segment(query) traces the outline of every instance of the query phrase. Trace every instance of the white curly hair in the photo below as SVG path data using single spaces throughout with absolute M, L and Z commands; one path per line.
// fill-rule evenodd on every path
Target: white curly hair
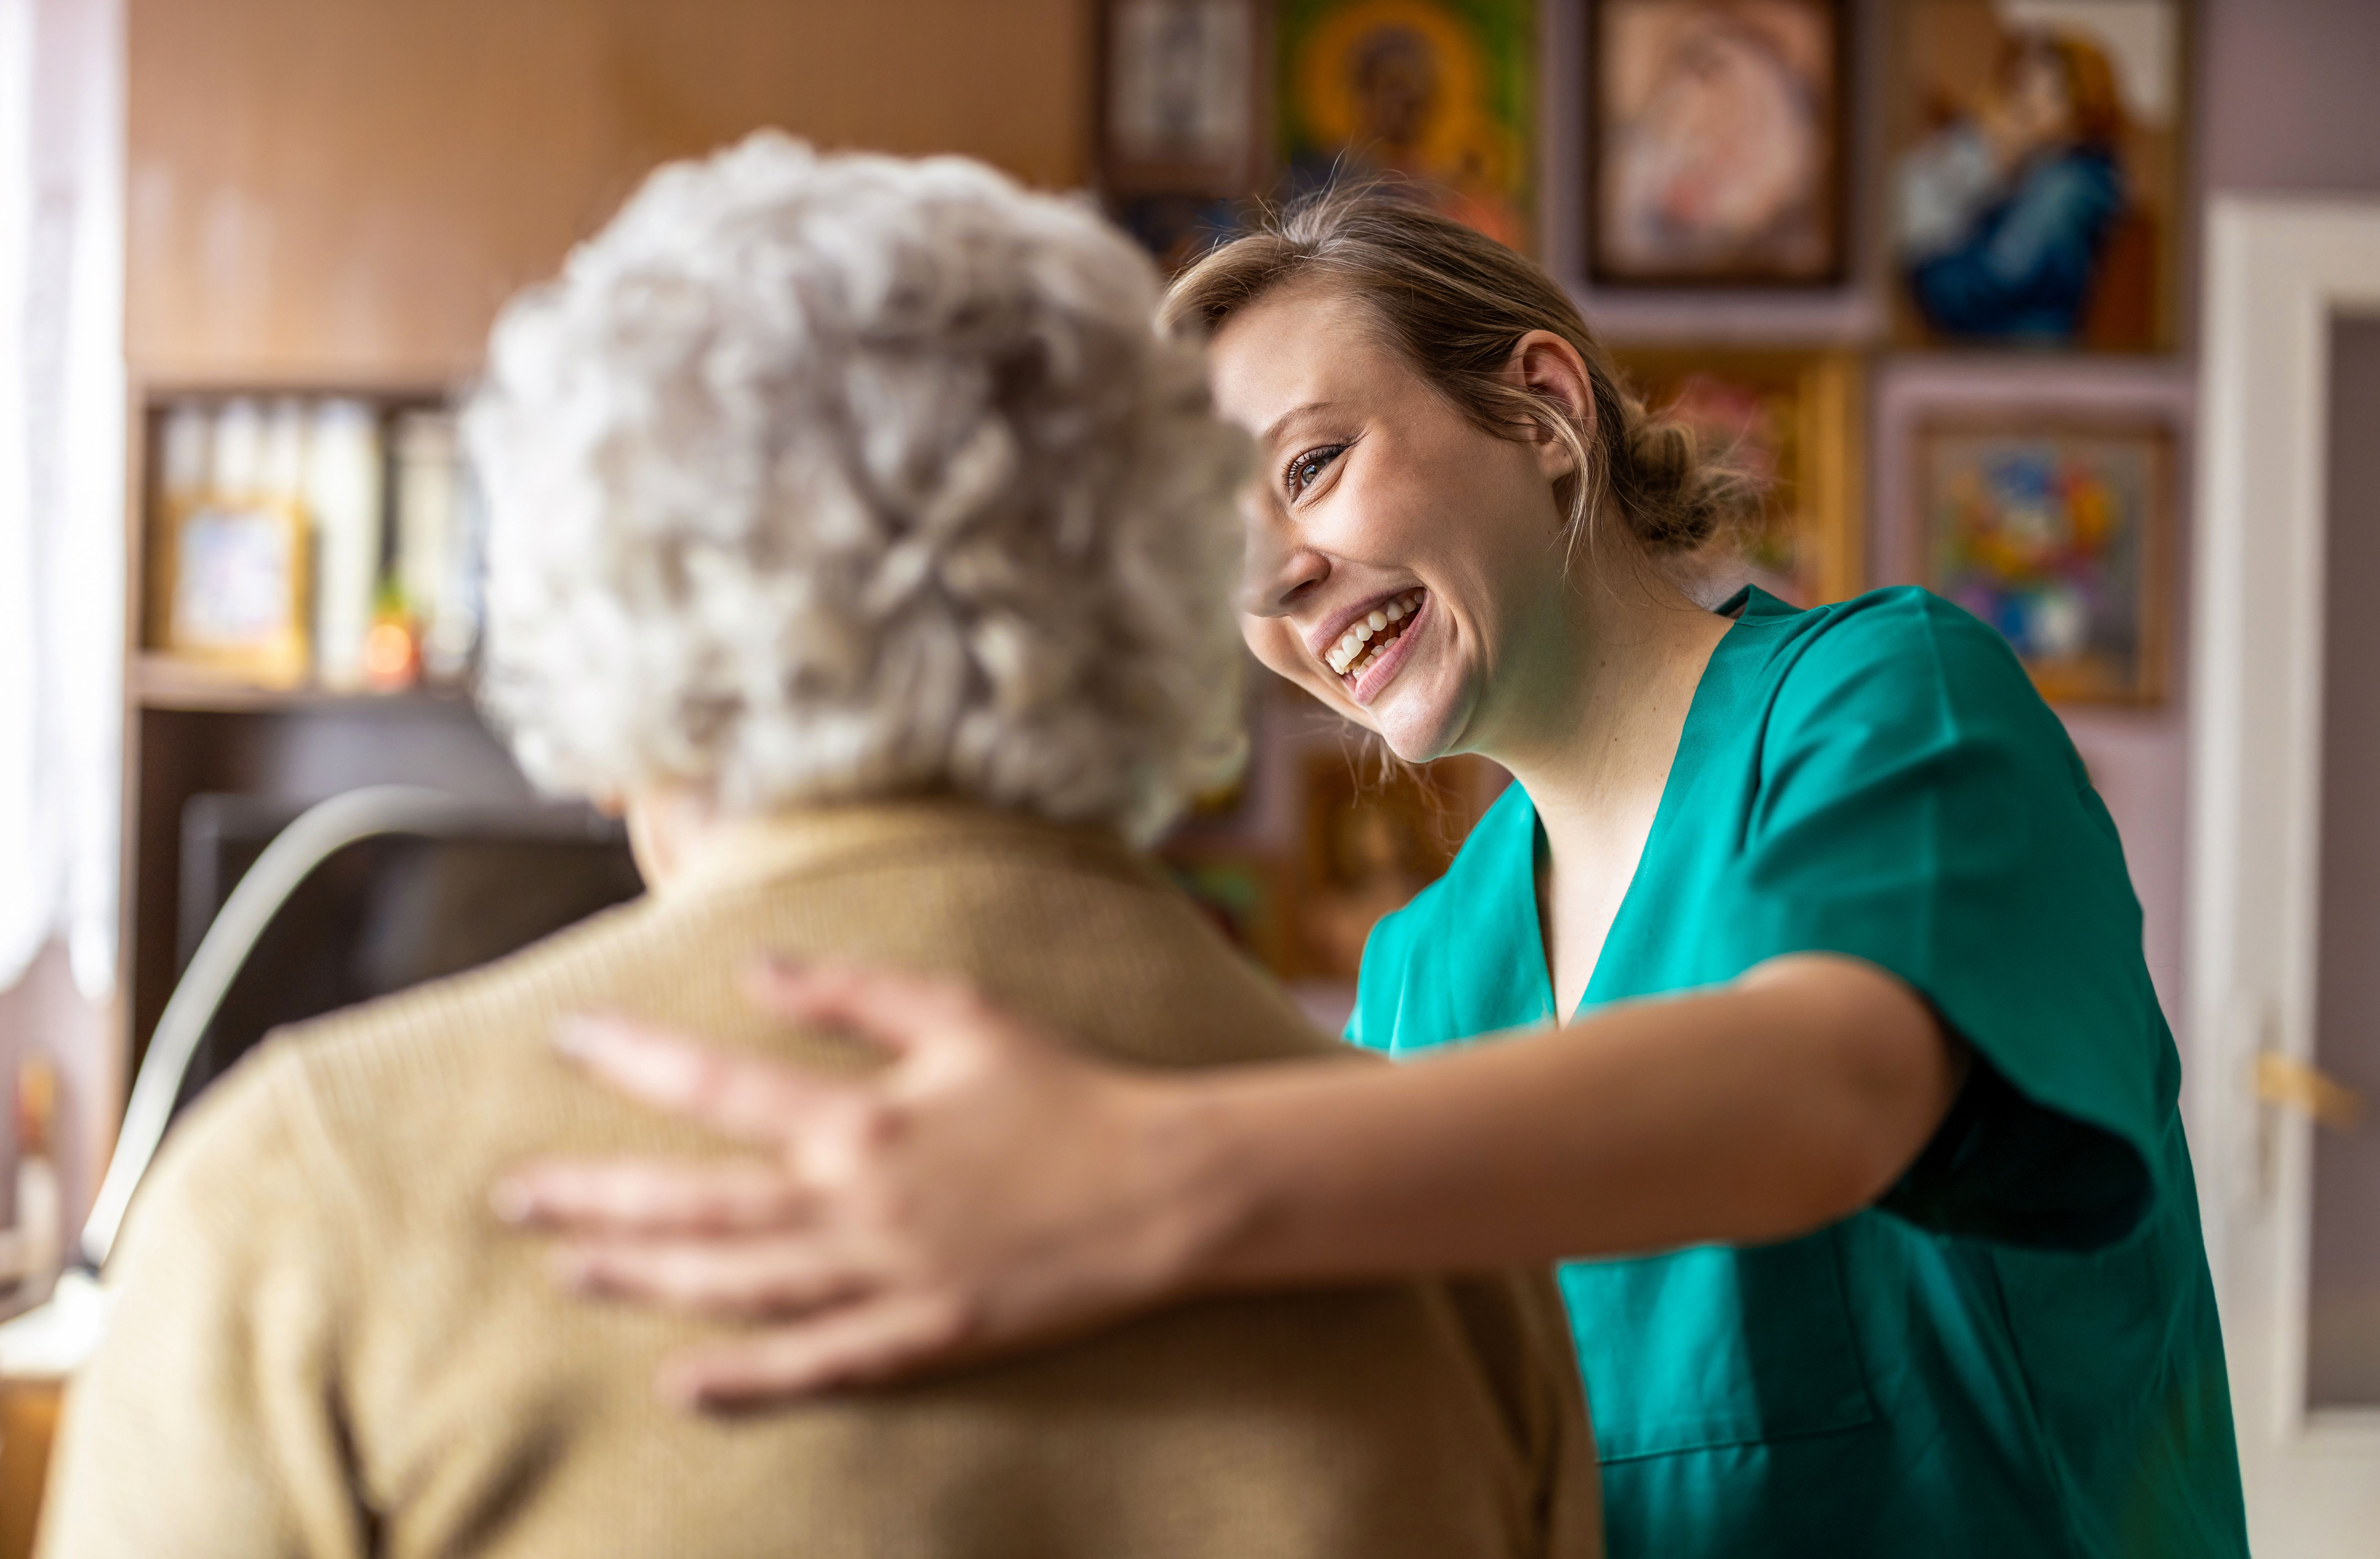
M 724 810 L 750 813 L 810 802 L 950 791 L 1064 821 L 1099 820 L 1144 841 L 1240 762 L 1239 643 L 1230 598 L 1240 538 L 1232 501 L 1247 465 L 1247 440 L 1212 413 L 1198 355 L 1153 328 L 1161 283 L 1148 258 L 1082 203 L 1027 191 L 974 161 L 820 153 L 766 131 L 707 159 L 661 168 L 555 280 L 514 300 L 494 329 L 486 380 L 466 415 L 467 445 L 489 502 L 488 645 L 480 696 L 533 779 L 547 789 L 618 797 L 672 783 L 703 787 Z

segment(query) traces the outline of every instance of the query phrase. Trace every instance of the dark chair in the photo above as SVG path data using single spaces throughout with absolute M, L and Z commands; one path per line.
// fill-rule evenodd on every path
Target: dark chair
M 251 797 L 196 797 L 184 816 L 183 972 L 154 1030 L 129 1097 L 122 1130 L 81 1239 L 81 1256 L 95 1267 L 105 1261 L 130 1198 L 174 1116 L 273 1029 L 488 962 L 642 890 L 622 828 L 577 807 L 470 804 L 433 790 L 380 786 L 348 792 L 303 811 Z

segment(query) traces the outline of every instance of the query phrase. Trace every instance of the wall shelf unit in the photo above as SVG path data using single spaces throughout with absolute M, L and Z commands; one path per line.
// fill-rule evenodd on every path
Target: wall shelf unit
M 123 919 L 129 1055 L 136 1068 L 198 929 L 180 925 L 184 816 L 194 796 L 228 793 L 302 805 L 358 786 L 379 783 L 427 784 L 473 801 L 504 802 L 526 798 L 529 789 L 499 739 L 481 723 L 468 693 L 469 655 L 436 683 L 419 677 L 419 657 L 372 688 L 350 666 L 341 686 L 321 678 L 326 567 L 346 569 L 346 633 L 376 628 L 382 614 L 412 636 L 421 626 L 399 585 L 408 500 L 404 430 L 413 419 L 437 420 L 451 401 L 444 390 L 418 380 L 358 387 L 353 381 L 266 375 L 205 380 L 177 375 L 147 381 L 136 392 L 128 542 L 131 586 L 126 688 L 126 891 Z M 279 600 L 304 661 L 271 673 L 177 643 L 194 601 L 200 614 L 254 586 L 260 565 L 295 568 Z M 293 559 L 182 578 L 184 533 L 212 506 L 237 522 L 249 504 L 286 504 L 299 540 Z M 325 407 L 343 408 L 348 432 L 366 435 L 349 453 L 348 501 L 370 503 L 369 522 L 337 558 L 323 513 L 340 501 L 316 480 L 311 444 L 273 449 Z

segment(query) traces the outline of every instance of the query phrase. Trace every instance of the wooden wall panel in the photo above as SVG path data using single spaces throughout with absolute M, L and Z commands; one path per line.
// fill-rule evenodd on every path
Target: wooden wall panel
M 549 272 L 656 162 L 707 150 L 759 125 L 777 125 L 825 145 L 976 154 L 1044 187 L 1080 184 L 1087 169 L 1089 7 L 1083 0 L 130 0 L 128 348 L 141 380 L 434 383 L 476 363 L 494 310 L 515 288 Z

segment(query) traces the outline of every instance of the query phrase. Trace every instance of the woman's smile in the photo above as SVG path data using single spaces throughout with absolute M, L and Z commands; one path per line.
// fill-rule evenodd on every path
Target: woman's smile
M 1356 606 L 1309 636 L 1309 646 L 1357 706 L 1366 706 L 1390 683 L 1410 655 L 1429 602 L 1428 592 L 1414 586 Z

